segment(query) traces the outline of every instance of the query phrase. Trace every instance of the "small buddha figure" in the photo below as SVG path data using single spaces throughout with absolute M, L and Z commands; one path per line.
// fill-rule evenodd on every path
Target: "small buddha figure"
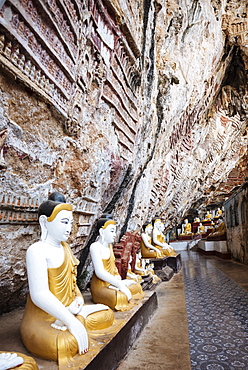
M 141 285 L 133 280 L 129 279 L 122 279 L 115 264 L 115 260 L 112 245 L 116 236 L 116 221 L 109 218 L 100 218 L 97 223 L 97 228 L 99 233 L 99 237 L 97 241 L 91 244 L 90 248 L 90 252 L 94 268 L 94 273 L 91 282 L 91 292 L 94 303 L 102 303 L 118 311 L 125 311 L 130 309 L 137 303 L 134 299 L 142 299 L 144 295 Z
M 146 260 L 142 259 L 141 256 L 142 258 L 141 252 L 137 252 L 139 253 L 136 253 L 136 257 L 135 266 L 134 270 L 135 274 L 140 275 L 142 278 L 142 276 L 146 276 L 147 274 L 147 273 L 146 269 L 144 265 Z
M 201 222 L 198 227 L 196 235 L 197 234 L 201 234 L 205 233 L 205 227 Z
M 142 282 L 142 278 L 141 275 L 137 274 L 134 272 L 132 270 L 131 266 L 132 256 L 130 255 L 128 266 L 127 275 L 127 279 L 132 279 L 137 282 L 141 283 Z
M 221 215 L 222 217 L 222 213 L 223 213 L 221 209 L 219 208 L 218 208 L 214 217 L 216 219 L 218 219 Z
M 163 257 L 168 256 L 174 256 L 177 254 L 176 253 L 172 247 L 168 244 L 165 241 L 165 237 L 163 233 L 164 225 L 161 221 L 161 220 L 157 218 L 153 220 L 153 222 L 152 241 L 154 246 L 158 249 L 159 249 Z
M 197 216 L 194 220 L 194 222 L 198 223 L 199 222 L 200 222 L 199 216 L 198 218 Z
M 141 235 L 141 253 L 143 258 L 162 258 L 163 256 L 162 252 L 157 247 L 152 245 L 152 239 L 150 235 L 153 229 L 152 225 L 153 224 L 147 223 L 143 225 L 143 232 Z
M 185 235 L 193 235 L 192 231 L 191 230 L 191 223 L 188 222 L 188 219 L 185 219 L 183 224 L 182 227 L 182 233 L 180 235 L 184 236 Z
M 213 220 L 212 219 L 212 215 L 208 210 L 206 216 L 205 214 L 205 219 L 203 220 L 204 222 L 209 221 Z
M 73 255 L 66 241 L 70 234 L 73 220 L 72 205 L 54 200 L 50 199 L 42 203 L 38 210 L 39 221 L 41 228 L 41 240 L 33 244 L 28 248 L 26 257 L 29 288 L 29 294 L 21 325 L 21 338 L 27 349 L 35 356 L 54 361 L 58 361 L 59 365 L 70 363 L 75 355 L 87 352 L 89 347 L 87 330 L 100 330 L 111 326 L 114 320 L 114 312 L 104 305 L 85 305 L 82 295 L 76 283 L 77 266 L 79 262 Z

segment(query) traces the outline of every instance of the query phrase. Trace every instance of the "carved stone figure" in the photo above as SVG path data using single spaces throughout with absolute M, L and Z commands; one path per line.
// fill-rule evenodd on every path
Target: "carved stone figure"
M 72 206 L 64 202 L 63 195 L 60 199 L 58 194 L 41 204 L 38 211 L 39 221 L 41 228 L 41 240 L 31 245 L 27 252 L 27 267 L 29 287 L 29 294 L 21 326 L 21 337 L 26 348 L 35 356 L 54 361 L 58 361 L 59 365 L 70 361 L 73 356 L 87 352 L 89 347 L 87 329 L 93 330 L 104 329 L 112 325 L 114 318 L 113 311 L 104 305 L 84 305 L 84 300 L 76 282 L 77 266 L 79 262 L 73 255 L 66 241 L 69 236 L 73 221 Z
M 99 233 L 99 240 L 91 244 L 90 251 L 94 269 L 94 274 L 91 283 L 91 292 L 94 303 L 102 303 L 108 305 L 109 307 L 118 311 L 123 311 L 128 310 L 133 307 L 133 305 L 137 303 L 136 298 L 139 300 L 144 296 L 141 285 L 133 280 L 127 279 L 121 279 L 115 263 L 115 259 L 112 247 L 112 244 L 116 236 L 116 223 L 114 220 L 107 218 L 100 218 L 98 221 L 97 226 Z

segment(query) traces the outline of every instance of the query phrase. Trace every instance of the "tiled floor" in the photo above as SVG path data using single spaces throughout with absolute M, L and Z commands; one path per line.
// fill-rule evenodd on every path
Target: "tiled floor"
M 182 252 L 186 302 L 190 347 L 190 354 L 192 370 L 243 370 L 248 369 L 248 292 L 242 288 L 217 268 L 216 259 L 211 264 L 211 259 L 207 259 L 197 253 L 191 252 Z

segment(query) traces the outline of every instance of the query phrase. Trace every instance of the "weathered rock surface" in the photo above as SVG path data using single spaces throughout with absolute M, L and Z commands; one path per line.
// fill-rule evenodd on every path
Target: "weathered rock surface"
M 117 220 L 119 233 L 139 228 L 146 220 L 159 213 L 168 229 L 178 224 L 190 208 L 203 208 L 208 204 L 222 202 L 234 188 L 242 183 L 247 174 L 247 125 L 248 9 L 245 1 L 184 0 L 156 1 L 109 0 L 83 1 L 71 0 L 66 2 L 49 0 L 6 0 L 0 11 L 0 150 L 1 206 L 0 229 L 1 292 L 0 305 L 5 312 L 24 303 L 27 286 L 25 267 L 25 252 L 28 246 L 38 238 L 39 228 L 36 220 L 37 206 L 53 190 L 61 191 L 74 206 L 76 220 L 70 241 L 77 257 L 82 255 L 82 266 L 87 257 L 87 246 L 94 236 L 94 220 L 104 212 L 112 212 Z

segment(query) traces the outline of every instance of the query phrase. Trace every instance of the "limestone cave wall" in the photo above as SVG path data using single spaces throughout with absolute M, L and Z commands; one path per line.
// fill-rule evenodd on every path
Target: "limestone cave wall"
M 27 291 L 25 253 L 28 246 L 40 237 L 37 219 L 37 206 L 54 190 L 61 191 L 74 207 L 75 222 L 70 240 L 73 251 L 81 260 L 81 271 L 84 267 L 89 244 L 94 237 L 94 222 L 104 212 L 113 213 L 118 223 L 119 234 L 140 228 L 143 223 L 157 214 L 164 220 L 168 230 L 178 224 L 184 215 L 193 205 L 210 203 L 216 196 L 225 192 L 219 185 L 224 183 L 235 166 L 239 165 L 247 150 L 247 80 L 248 10 L 245 1 L 183 0 L 138 1 L 130 0 L 6 0 L 0 10 L 0 151 L 1 205 L 0 228 L 1 291 L 0 306 L 4 312 L 24 304 Z

